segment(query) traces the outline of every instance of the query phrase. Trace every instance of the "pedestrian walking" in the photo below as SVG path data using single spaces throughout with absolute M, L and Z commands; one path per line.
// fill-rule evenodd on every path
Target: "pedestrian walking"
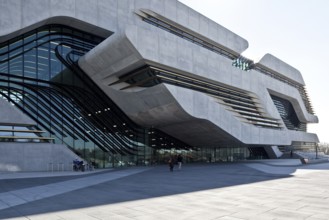
M 183 158 L 181 154 L 179 154 L 177 158 L 178 168 L 180 171 L 182 166 L 183 160 Z
M 171 172 L 173 172 L 175 162 L 173 157 L 170 157 L 168 161 L 168 164 Z

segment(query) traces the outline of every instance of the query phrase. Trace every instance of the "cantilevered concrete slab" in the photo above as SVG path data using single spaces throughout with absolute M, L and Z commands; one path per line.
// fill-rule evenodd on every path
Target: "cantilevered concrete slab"
M 231 65 L 249 45 L 246 40 L 176 0 L 162 0 L 124 1 L 118 0 L 102 1 L 56 0 L 44 1 L 2 0 L 0 4 L 1 8 L 0 19 L 0 43 L 45 24 L 63 24 L 104 37 L 104 41 L 79 60 L 79 65 L 104 92 L 133 120 L 141 125 L 158 128 L 192 145 L 214 146 L 224 141 L 231 141 L 255 145 L 289 145 L 293 142 L 318 142 L 317 136 L 306 132 L 287 129 L 270 95 L 275 95 L 289 101 L 293 106 L 299 121 L 303 123 L 315 123 L 319 120 L 309 109 L 299 89 L 305 85 L 299 71 L 271 55 L 265 55 L 256 66 L 268 70 L 277 77 L 282 76 L 293 82 L 295 86 L 252 68 L 246 72 Z M 223 101 L 203 92 L 164 83 L 150 87 L 135 86 L 127 90 L 120 90 L 130 82 L 110 85 L 124 75 L 145 65 L 163 69 L 176 74 L 220 86 L 225 86 L 231 90 L 240 92 L 251 98 L 257 111 L 255 116 L 279 122 L 277 129 L 267 128 L 259 124 L 248 123 L 245 117 Z M 21 12 L 18 17 L 16 12 Z

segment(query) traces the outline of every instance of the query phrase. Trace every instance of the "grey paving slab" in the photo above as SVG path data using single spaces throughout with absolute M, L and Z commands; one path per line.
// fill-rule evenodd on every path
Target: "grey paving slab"
M 141 168 L 137 169 L 128 169 L 122 170 L 115 172 L 110 173 L 112 174 L 104 173 L 100 174 L 91 176 L 83 177 L 76 179 L 59 182 L 38 186 L 20 189 L 7 192 L 0 193 L 0 201 L 5 204 L 9 207 L 15 206 L 34 201 L 39 200 L 64 193 L 94 185 L 105 182 L 124 177 L 125 176 L 135 174 L 146 170 L 149 168 Z M 8 207 L 4 205 L 3 209 Z
M 256 167 L 250 163 L 231 164 L 185 165 L 181 171 L 175 170 L 172 174 L 167 166 L 147 167 L 140 167 L 124 169 L 114 169 L 109 171 L 79 175 L 53 176 L 49 175 L 25 174 L 25 178 L 12 178 L 8 179 L 0 178 L 0 219 L 94 219 L 128 220 L 169 219 L 236 220 L 247 219 L 258 220 L 296 219 L 319 220 L 328 219 L 329 213 L 328 205 L 329 199 L 329 164 L 304 165 L 296 166 L 279 166 L 267 165 Z M 6 184 L 12 184 L 11 188 Z

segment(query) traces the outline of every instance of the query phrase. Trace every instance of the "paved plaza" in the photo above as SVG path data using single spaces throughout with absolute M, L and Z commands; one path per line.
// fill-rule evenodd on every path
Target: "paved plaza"
M 187 219 L 192 220 L 233 220 L 250 219 L 254 220 L 281 219 L 290 219 L 325 220 L 329 219 L 329 163 L 325 163 L 309 165 L 288 165 L 256 163 L 225 163 L 221 164 L 184 164 L 182 170 L 175 169 L 174 172 L 169 172 L 169 167 L 164 165 L 152 167 L 138 167 L 102 170 L 83 172 L 5 173 L 0 173 L 0 219 L 30 219 L 69 220 L 73 219 L 82 220 L 86 219 L 95 220 L 105 219 L 112 220 L 169 220 Z

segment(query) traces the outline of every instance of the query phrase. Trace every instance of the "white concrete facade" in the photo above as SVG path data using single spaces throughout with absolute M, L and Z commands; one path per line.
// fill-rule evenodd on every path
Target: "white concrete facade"
M 79 60 L 79 65 L 118 106 L 134 121 L 143 126 L 157 128 L 193 146 L 216 146 L 229 139 L 252 145 L 290 145 L 294 142 L 308 142 L 315 143 L 319 141 L 317 135 L 301 131 L 290 130 L 285 127 L 278 111 L 271 98 L 270 94 L 288 100 L 293 106 L 299 120 L 304 123 L 318 123 L 317 117 L 307 111 L 299 91 L 295 87 L 263 74 L 253 69 L 247 72 L 232 66 L 232 60 L 146 22 L 137 14 L 141 10 L 147 9 L 179 26 L 216 46 L 225 48 L 235 54 L 241 54 L 248 46 L 248 41 L 176 0 L 100 0 L 96 1 L 88 0 L 32 0 L 28 1 L 20 0 L 0 0 L 0 42 L 4 41 L 41 25 L 51 23 L 60 23 L 90 32 L 107 38 L 101 43 Z M 147 88 L 137 87 L 120 92 L 120 85 L 107 86 L 125 74 L 144 65 L 150 65 L 217 84 L 224 85 L 236 90 L 245 92 L 255 97 L 265 116 L 280 120 L 283 128 L 279 129 L 265 128 L 246 123 L 213 98 L 206 94 L 192 90 L 167 84 L 162 84 Z M 258 63 L 301 86 L 305 85 L 304 81 L 300 72 L 272 55 L 267 54 Z

